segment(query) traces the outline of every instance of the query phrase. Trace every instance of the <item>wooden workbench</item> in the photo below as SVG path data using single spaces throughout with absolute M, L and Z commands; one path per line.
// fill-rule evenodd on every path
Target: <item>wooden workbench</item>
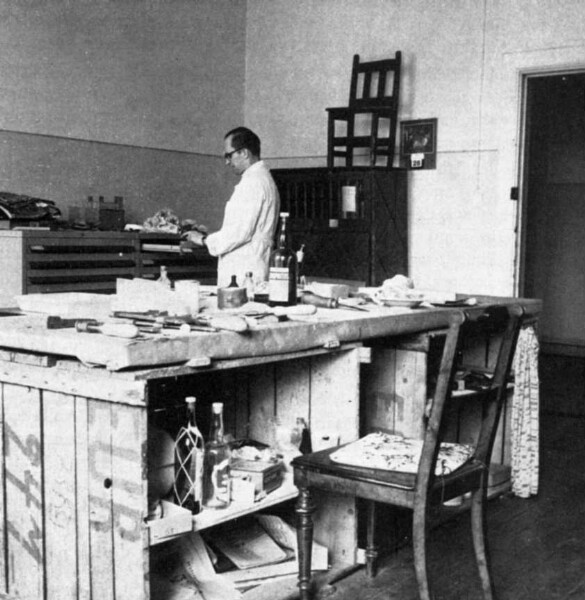
M 147 462 L 148 426 L 181 403 L 185 395 L 198 396 L 198 415 L 206 414 L 212 401 L 222 400 L 226 406 L 226 429 L 237 437 L 248 437 L 272 443 L 274 417 L 287 424 L 302 416 L 309 424 L 314 437 L 323 432 L 335 432 L 343 443 L 359 437 L 360 409 L 372 419 L 384 413 L 384 426 L 414 435 L 420 430 L 427 395 L 426 360 L 430 338 L 444 328 L 453 309 L 402 310 L 381 308 L 367 314 L 354 311 L 321 311 L 311 321 L 282 323 L 240 335 L 230 332 L 193 334 L 171 340 L 148 339 L 131 341 L 61 330 L 48 332 L 25 327 L 19 317 L 0 319 L 0 375 L 2 444 L 0 448 L 0 485 L 4 502 L 0 502 L 0 592 L 15 598 L 54 600 L 58 599 L 142 600 L 150 598 L 149 563 L 151 540 L 144 519 L 147 513 Z M 357 546 L 355 507 L 350 499 L 329 498 L 317 517 L 317 538 L 328 545 L 332 562 L 352 562 Z M 230 512 L 214 519 L 204 513 L 194 520 L 197 530 L 230 518 Z M 515 300 L 536 316 L 540 310 L 539 301 Z M 284 489 L 279 500 L 294 496 L 294 489 Z M 502 304 L 512 299 L 489 299 Z

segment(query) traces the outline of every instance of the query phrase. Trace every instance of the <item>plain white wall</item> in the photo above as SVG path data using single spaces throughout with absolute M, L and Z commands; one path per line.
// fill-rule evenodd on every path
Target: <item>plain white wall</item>
M 101 0 L 0 0 L 0 80 L 3 84 L 0 99 L 0 129 L 146 147 L 217 155 L 223 132 L 239 123 L 243 114 L 246 3 L 233 0 L 126 0 L 122 2 Z
M 436 170 L 410 172 L 409 251 L 410 274 L 418 286 L 463 292 L 512 295 L 515 289 L 516 219 L 517 204 L 509 199 L 510 188 L 517 185 L 522 74 L 528 71 L 585 67 L 585 46 L 582 35 L 585 18 L 585 3 L 578 0 L 298 0 L 248 0 L 246 83 L 246 121 L 253 127 L 262 127 L 266 133 L 265 146 L 270 162 L 276 166 L 309 166 L 326 164 L 326 107 L 344 105 L 347 101 L 352 55 L 358 52 L 364 61 L 391 56 L 397 49 L 403 52 L 400 120 L 438 118 L 438 153 Z

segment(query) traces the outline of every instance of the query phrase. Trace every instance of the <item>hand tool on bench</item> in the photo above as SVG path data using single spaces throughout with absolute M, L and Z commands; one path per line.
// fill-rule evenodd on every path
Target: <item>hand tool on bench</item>
M 307 292 L 303 292 L 300 299 L 302 304 L 312 305 L 313 306 L 325 308 L 338 308 L 338 300 L 333 298 L 329 298 L 315 294 L 315 293 L 309 291 Z
M 160 324 L 164 327 L 173 328 L 179 328 L 187 326 L 194 331 L 215 332 L 221 330 L 236 332 L 241 333 L 248 329 L 248 325 L 244 319 L 235 315 L 203 315 L 183 317 L 172 317 L 155 311 L 142 313 L 136 312 L 115 311 L 112 315 L 117 318 L 122 318 L 131 320 L 135 323 L 141 323 Z
M 75 328 L 78 332 L 97 333 L 101 333 L 108 336 L 132 339 L 137 337 L 141 334 L 139 328 L 132 324 L 124 323 L 102 323 L 95 321 L 83 321 L 83 320 L 76 323 Z
M 139 336 L 140 332 L 136 325 L 125 323 L 115 323 L 101 322 L 94 319 L 78 319 L 64 318 L 52 315 L 47 317 L 46 325 L 47 329 L 75 328 L 77 332 L 97 333 L 101 333 L 108 336 L 131 339 Z
M 163 328 L 170 329 L 184 329 L 187 333 L 192 330 L 210 333 L 217 332 L 218 329 L 205 324 L 195 325 L 190 317 L 181 318 L 177 317 L 170 317 L 165 314 L 161 314 L 155 311 L 142 313 L 136 312 L 116 311 L 112 314 L 116 318 L 130 320 L 134 325 L 151 333 L 161 332 Z
M 366 312 L 370 312 L 366 309 L 358 306 L 350 302 L 346 302 L 345 299 L 330 298 L 318 295 L 313 292 L 302 292 L 301 299 L 302 303 L 325 308 L 344 308 Z
M 253 318 L 257 320 L 261 320 L 267 317 L 276 317 L 280 322 L 289 319 L 294 320 L 296 317 L 301 319 L 304 317 L 314 315 L 318 309 L 312 305 L 300 305 L 288 306 L 278 306 L 263 308 L 256 310 L 253 309 L 242 313 L 245 317 Z

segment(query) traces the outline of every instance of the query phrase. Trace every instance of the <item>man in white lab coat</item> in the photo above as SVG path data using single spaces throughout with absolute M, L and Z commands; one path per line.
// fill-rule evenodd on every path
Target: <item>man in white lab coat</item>
M 260 140 L 255 133 L 244 127 L 239 127 L 228 132 L 224 138 L 224 160 L 241 178 L 225 207 L 223 223 L 220 230 L 208 235 L 195 231 L 189 232 L 186 238 L 196 244 L 206 246 L 210 254 L 218 257 L 218 287 L 226 287 L 230 284 L 231 276 L 236 275 L 238 286 L 244 286 L 245 272 L 252 272 L 256 287 L 261 282 L 267 281 L 269 258 L 279 215 L 280 202 L 277 188 L 268 168 L 260 157 Z

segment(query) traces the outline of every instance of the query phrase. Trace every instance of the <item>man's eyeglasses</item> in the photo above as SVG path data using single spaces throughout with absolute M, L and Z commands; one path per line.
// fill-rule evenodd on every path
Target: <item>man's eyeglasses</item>
M 239 148 L 227 153 L 224 153 L 224 159 L 227 160 L 231 160 L 232 157 L 234 153 L 241 151 L 244 148 Z

